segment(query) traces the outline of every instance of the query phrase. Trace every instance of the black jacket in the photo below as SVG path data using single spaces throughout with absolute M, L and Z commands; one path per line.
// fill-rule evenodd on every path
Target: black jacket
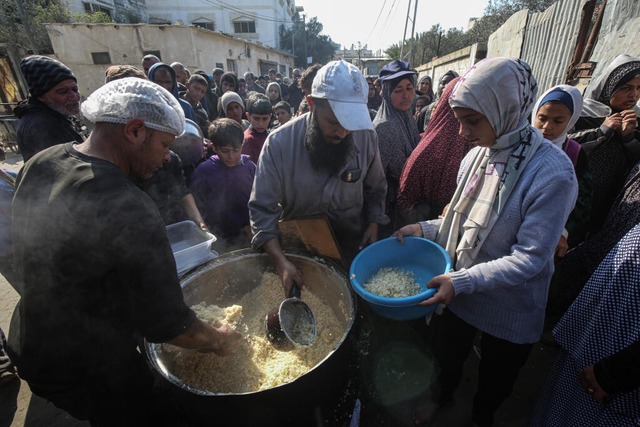
M 18 124 L 16 133 L 18 146 L 25 162 L 37 153 L 45 149 L 58 144 L 75 141 L 79 143 L 84 141 L 84 137 L 80 134 L 80 126 L 73 121 L 75 118 L 65 116 L 55 111 L 36 99 L 30 97 L 28 102 L 21 102 L 14 110 L 14 114 L 20 119 Z

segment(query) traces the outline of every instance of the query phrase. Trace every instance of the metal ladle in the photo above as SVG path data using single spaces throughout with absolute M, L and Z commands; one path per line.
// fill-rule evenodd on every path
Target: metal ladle
M 288 298 L 282 301 L 280 305 L 272 308 L 265 317 L 265 328 L 268 339 L 277 347 L 282 350 L 290 350 L 297 346 L 300 347 L 309 347 L 316 341 L 316 325 L 315 318 L 310 308 L 307 304 L 300 300 L 300 290 L 295 283 L 293 285 Z

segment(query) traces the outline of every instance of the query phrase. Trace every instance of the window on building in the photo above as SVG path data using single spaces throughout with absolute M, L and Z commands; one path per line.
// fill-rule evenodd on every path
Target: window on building
M 215 31 L 215 24 L 212 20 L 204 18 L 203 19 L 202 17 L 192 21 L 192 25 L 209 30 L 214 31 Z
M 243 21 L 239 22 L 234 22 L 234 32 L 237 33 L 254 33 L 256 32 L 255 25 L 255 21 Z
M 91 53 L 92 59 L 94 64 L 111 64 L 111 61 L 109 52 L 93 52 Z
M 192 24 L 197 27 L 198 27 L 212 31 L 215 31 L 215 24 L 211 22 L 193 22 Z
M 236 61 L 232 59 L 227 59 L 227 69 L 228 71 L 232 71 L 237 73 L 237 68 Z
M 112 11 L 109 9 L 96 4 L 85 2 L 83 2 L 84 9 L 86 13 L 89 13 L 102 12 L 109 16 L 109 18 L 112 18 Z

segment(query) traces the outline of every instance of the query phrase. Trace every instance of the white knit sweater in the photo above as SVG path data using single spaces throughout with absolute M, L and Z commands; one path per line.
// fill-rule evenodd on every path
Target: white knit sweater
M 554 269 L 553 264 L 554 252 L 568 216 L 574 206 L 577 195 L 577 183 L 571 162 L 567 156 L 545 140 L 523 172 L 501 213 L 497 222 L 487 237 L 471 267 L 450 273 L 455 291 L 455 297 L 449 306 L 450 310 L 466 322 L 491 335 L 516 343 L 532 343 L 538 340 L 542 331 L 549 283 Z M 421 223 L 425 237 L 436 240 L 440 219 Z M 476 153 L 477 148 L 470 151 L 461 164 L 461 173 L 469 166 L 470 160 Z

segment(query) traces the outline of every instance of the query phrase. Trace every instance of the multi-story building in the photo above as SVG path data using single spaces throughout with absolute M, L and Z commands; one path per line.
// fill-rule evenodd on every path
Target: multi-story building
M 103 12 L 110 16 L 113 21 L 120 23 L 135 23 L 193 25 L 206 29 L 220 32 L 277 49 L 281 49 L 280 27 L 290 28 L 292 24 L 292 17 L 296 12 L 295 0 L 103 0 L 66 0 L 71 11 L 80 13 Z
M 295 0 L 145 0 L 150 24 L 171 24 L 194 25 L 213 31 L 217 31 L 258 43 L 277 49 L 281 49 L 279 28 L 283 25 L 287 28 L 292 27 L 292 16 L 296 13 Z
M 82 13 L 103 12 L 107 14 L 113 21 L 121 23 L 147 23 L 149 19 L 147 12 L 147 8 L 145 0 L 67 0 L 67 4 L 72 12 Z

